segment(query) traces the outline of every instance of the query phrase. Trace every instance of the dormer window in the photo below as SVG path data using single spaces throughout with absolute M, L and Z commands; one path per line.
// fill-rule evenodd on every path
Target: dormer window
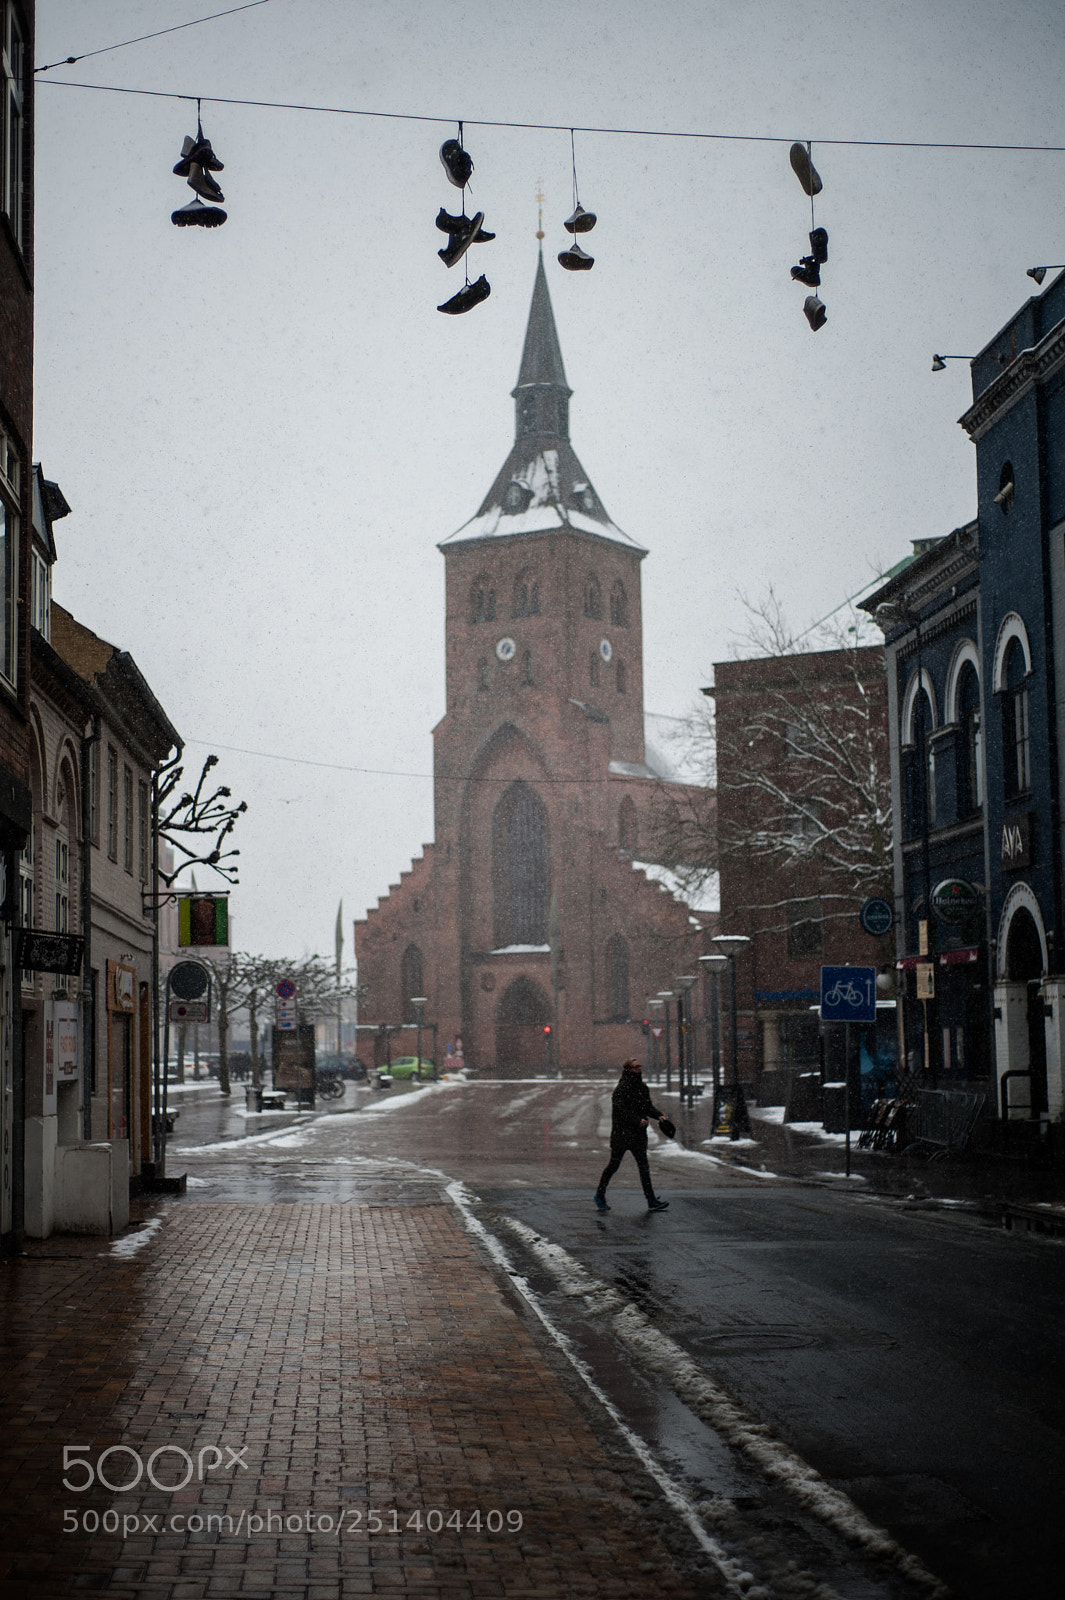
M 595 496 L 589 484 L 583 483 L 574 486 L 573 494 L 576 507 L 587 514 L 592 514 L 595 510 Z
M 504 512 L 510 514 L 521 513 L 527 509 L 532 498 L 532 490 L 526 485 L 518 481 L 512 481 L 507 487 L 504 493 L 502 507 Z

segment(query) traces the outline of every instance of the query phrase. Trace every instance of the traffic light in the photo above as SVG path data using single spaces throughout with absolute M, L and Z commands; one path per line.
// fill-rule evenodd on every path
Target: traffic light
M 549 1036 L 552 1032 L 552 1028 L 551 1025 L 543 1025 L 543 1032 L 545 1036 Z
M 650 1023 L 648 1019 L 644 1019 L 641 1024 L 642 1033 L 645 1037 L 649 1035 L 650 1029 Z

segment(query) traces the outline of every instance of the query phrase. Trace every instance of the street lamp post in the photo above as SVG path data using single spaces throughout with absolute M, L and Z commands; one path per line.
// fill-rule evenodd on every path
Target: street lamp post
M 710 993 L 709 1024 L 713 1087 L 713 1127 L 717 1126 L 721 1085 L 720 1039 L 720 973 L 729 966 L 728 957 L 721 952 L 698 957 L 705 971 L 712 976 L 713 982 Z
M 673 998 L 672 990 L 658 992 L 658 997 L 663 1006 L 663 1011 L 665 1039 L 666 1091 L 671 1093 L 671 1026 L 669 1004 Z
M 689 1110 L 694 1102 L 694 1077 L 695 1055 L 690 1016 L 690 991 L 696 981 L 695 975 L 682 975 L 675 979 L 678 1002 L 678 1025 L 680 1038 L 682 1042 L 680 1052 L 680 1093 L 683 1100 L 686 1096 Z
M 416 1010 L 417 1037 L 416 1058 L 417 1062 L 416 1071 L 417 1078 L 421 1080 L 421 1056 L 422 1042 L 423 1008 L 427 1001 L 427 997 L 414 996 L 410 998 L 410 1003 Z
M 729 999 L 730 1065 L 730 1089 L 733 1102 L 733 1112 L 731 1118 L 731 1133 L 734 1138 L 738 1136 L 738 1120 L 736 1114 L 740 1093 L 738 1070 L 737 1006 L 735 957 L 751 943 L 749 936 L 721 934 L 711 940 L 728 959 Z

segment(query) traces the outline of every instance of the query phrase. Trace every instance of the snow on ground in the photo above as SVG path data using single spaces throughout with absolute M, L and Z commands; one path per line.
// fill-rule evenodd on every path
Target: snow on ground
M 115 1240 L 110 1250 L 100 1253 L 120 1258 L 130 1258 L 148 1243 L 153 1235 L 162 1225 L 162 1219 L 158 1217 L 147 1219 L 138 1231 Z
M 427 1085 L 407 1093 L 392 1095 L 383 1100 L 374 1102 L 360 1108 L 360 1115 L 378 1114 L 410 1105 L 426 1097 L 448 1092 L 457 1085 L 460 1080 L 454 1080 L 449 1082 L 441 1082 Z

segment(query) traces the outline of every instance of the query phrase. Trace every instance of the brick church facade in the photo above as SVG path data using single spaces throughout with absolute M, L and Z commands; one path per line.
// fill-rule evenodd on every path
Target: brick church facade
M 613 523 L 569 443 L 569 396 L 541 255 L 514 398 L 516 421 L 514 446 L 476 515 L 439 545 L 446 563 L 446 712 L 434 731 L 434 840 L 355 929 L 363 1024 L 402 1025 L 414 1021 L 411 996 L 425 996 L 424 1021 L 436 1025 L 439 1052 L 461 1038 L 466 1064 L 479 1071 L 514 1076 L 543 1073 L 548 1060 L 544 1028 L 551 1027 L 552 1068 L 616 1067 L 627 1054 L 647 1052 L 640 1026 L 648 996 L 673 986 L 676 975 L 693 972 L 710 922 L 682 901 L 667 873 L 649 866 L 653 813 L 671 791 L 669 766 L 645 748 L 640 567 L 647 552 Z

